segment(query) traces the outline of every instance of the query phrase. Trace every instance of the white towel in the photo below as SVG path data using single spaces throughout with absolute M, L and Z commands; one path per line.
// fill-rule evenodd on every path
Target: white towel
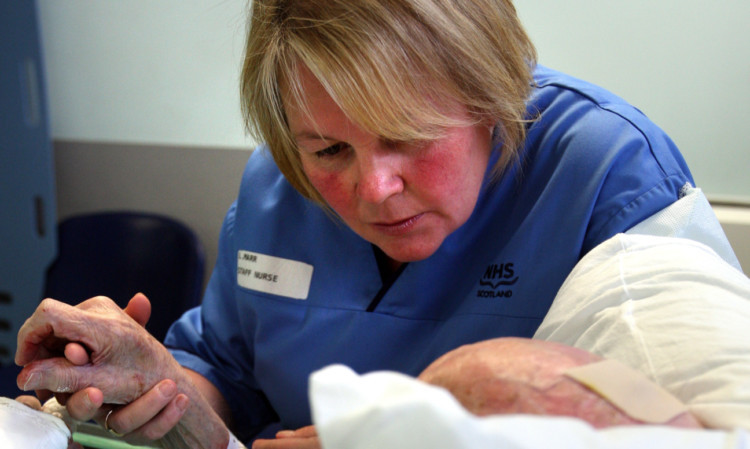
M 69 440 L 71 436 L 69 429 L 61 419 L 50 414 L 35 410 L 21 403 L 9 398 L 0 397 L 0 448 L 6 449 L 67 449 Z

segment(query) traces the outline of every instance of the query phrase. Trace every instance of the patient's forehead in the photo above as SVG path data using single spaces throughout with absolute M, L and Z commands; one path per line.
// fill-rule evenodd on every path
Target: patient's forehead
M 602 359 L 598 356 L 580 349 L 552 342 L 522 338 L 506 337 L 463 346 L 444 355 L 430 365 L 420 374 L 419 379 L 431 384 L 440 385 L 450 389 L 462 383 L 466 376 L 470 376 L 474 382 L 501 383 L 507 382 L 510 389 L 516 383 L 524 383 L 539 388 L 549 388 L 564 378 L 565 371 L 573 367 L 582 366 Z

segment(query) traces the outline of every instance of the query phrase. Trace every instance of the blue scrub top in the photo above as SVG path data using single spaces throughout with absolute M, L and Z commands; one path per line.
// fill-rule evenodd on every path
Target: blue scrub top
M 461 345 L 502 336 L 531 337 L 546 314 L 559 287 L 578 260 L 592 248 L 617 233 L 623 232 L 678 199 L 682 188 L 693 179 L 673 142 L 638 110 L 600 88 L 540 66 L 535 71 L 536 85 L 528 102 L 527 138 L 519 159 L 499 180 L 491 183 L 489 173 L 473 214 L 430 258 L 407 264 L 393 284 L 384 289 L 372 246 L 297 193 L 284 179 L 267 151 L 261 147 L 250 156 L 236 203 L 230 208 L 221 231 L 218 260 L 201 306 L 188 312 L 172 327 L 166 343 L 181 364 L 202 374 L 217 386 L 231 406 L 237 435 L 245 439 L 276 420 L 289 429 L 311 424 L 307 390 L 309 373 L 327 365 L 341 362 L 359 372 L 393 370 L 416 376 L 435 358 Z M 246 286 L 253 273 L 249 258 L 263 258 L 263 281 L 287 288 L 276 294 L 263 287 Z M 304 300 L 289 292 L 301 285 L 308 290 Z M 376 296 L 382 296 L 374 311 L 366 310 Z

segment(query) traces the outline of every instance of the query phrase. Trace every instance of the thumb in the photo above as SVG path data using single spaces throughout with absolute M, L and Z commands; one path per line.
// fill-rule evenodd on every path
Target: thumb
M 77 371 L 77 367 L 63 357 L 55 357 L 36 361 L 26 365 L 21 371 L 17 378 L 17 384 L 18 388 L 24 391 L 39 390 L 47 390 L 56 393 L 69 393 L 77 391 L 82 387 L 78 384 L 79 378 Z
M 124 310 L 126 314 L 127 314 L 142 326 L 143 326 L 144 328 L 150 317 L 151 311 L 151 304 L 147 297 L 141 293 L 136 293 L 130 300 Z
M 89 355 L 85 347 L 78 343 L 71 342 L 66 344 L 64 351 L 64 354 L 67 360 L 73 364 L 79 366 L 84 365 L 90 361 Z

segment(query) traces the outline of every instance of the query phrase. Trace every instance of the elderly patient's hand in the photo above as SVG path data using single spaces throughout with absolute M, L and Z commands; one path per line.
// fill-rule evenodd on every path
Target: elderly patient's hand
M 18 377 L 19 387 L 26 391 L 34 389 L 45 389 L 60 393 L 70 393 L 94 385 L 104 394 L 103 400 L 108 403 L 123 404 L 133 401 L 163 378 L 169 378 L 168 373 L 180 369 L 166 349 L 156 340 L 135 320 L 108 298 L 96 297 L 83 302 L 75 307 L 49 299 L 44 300 L 19 331 L 16 364 L 24 367 Z M 88 354 L 71 354 L 71 348 L 85 348 Z M 78 365 L 87 355 L 90 363 Z M 78 342 L 81 346 L 69 346 L 69 342 Z M 68 358 L 61 357 L 64 350 Z
M 144 295 L 136 295 L 124 311 L 110 300 L 102 297 L 93 298 L 74 307 L 52 300 L 44 300 L 19 332 L 16 363 L 25 367 L 18 376 L 19 387 L 25 390 L 47 390 L 57 393 L 73 418 L 80 420 L 87 420 L 95 417 L 101 420 L 112 407 L 105 404 L 130 404 L 127 409 L 118 411 L 119 421 L 126 422 L 127 431 L 131 431 L 151 421 L 150 427 L 141 432 L 148 440 L 161 436 L 178 421 L 186 405 L 187 397 L 182 396 L 180 402 L 175 401 L 178 393 L 172 380 L 180 368 L 164 347 L 142 328 L 150 314 L 150 305 Z M 139 422 L 127 417 L 138 416 Z M 160 420 L 150 420 L 159 414 Z
M 601 360 L 598 356 L 579 349 L 552 342 L 517 338 L 499 338 L 461 347 L 442 356 L 424 370 L 419 379 L 445 388 L 451 392 L 466 409 L 479 416 L 514 413 L 567 416 L 580 418 L 599 428 L 616 425 L 641 424 L 638 420 L 631 418 L 600 395 L 564 374 L 570 368 L 589 364 Z M 686 412 L 677 416 L 665 424 L 684 427 L 702 427 L 693 416 Z

